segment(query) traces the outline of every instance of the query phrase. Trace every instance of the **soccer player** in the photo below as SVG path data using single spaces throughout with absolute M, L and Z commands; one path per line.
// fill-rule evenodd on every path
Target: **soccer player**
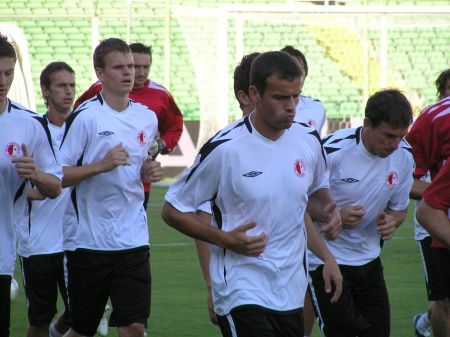
M 235 68 L 233 77 L 234 81 L 234 92 L 235 96 L 243 115 L 244 116 L 248 114 L 254 110 L 254 105 L 249 96 L 250 76 L 251 66 L 255 58 L 261 54 L 259 52 L 255 52 L 243 56 L 239 64 Z
M 1 202 L 0 209 L 0 337 L 9 337 L 10 317 L 10 291 L 11 277 L 13 272 L 16 252 L 15 247 L 15 238 L 13 226 L 13 205 L 16 197 L 25 192 L 25 180 L 31 182 L 44 197 L 56 198 L 60 193 L 61 189 L 62 170 L 53 151 L 51 138 L 47 135 L 43 126 L 44 120 L 40 117 L 28 111 L 16 103 L 6 98 L 14 77 L 14 69 L 17 58 L 14 48 L 4 36 L 0 34 L 0 131 L 0 198 Z
M 155 112 L 158 120 L 158 128 L 159 136 L 156 140 L 151 149 L 151 155 L 155 158 L 159 153 L 166 154 L 171 153 L 177 145 L 183 129 L 183 117 L 175 101 L 169 91 L 161 85 L 152 80 L 148 79 L 152 60 L 152 48 L 141 43 L 132 43 L 130 47 L 133 57 L 135 70 L 134 85 L 128 97 L 146 106 L 151 110 Z M 98 81 L 91 86 L 88 90 L 79 97 L 75 103 L 75 109 L 83 102 L 98 94 L 102 89 L 102 81 Z M 150 182 L 143 181 L 144 185 L 144 207 L 147 208 L 149 193 L 151 187 Z
M 214 307 L 223 336 L 300 336 L 303 332 L 303 322 L 300 314 L 307 282 L 307 271 L 305 258 L 308 232 L 308 246 L 326 261 L 324 275 L 333 302 L 338 299 L 340 291 L 340 274 L 322 239 L 310 222 L 306 222 L 304 217 L 308 199 L 325 195 L 322 190 L 328 190 L 328 177 L 325 158 L 318 134 L 306 124 L 294 123 L 295 109 L 302 83 L 302 72 L 295 62 L 286 52 L 264 52 L 253 61 L 249 91 L 251 99 L 255 105 L 255 111 L 223 129 L 203 146 L 193 166 L 168 190 L 162 212 L 163 221 L 192 237 L 211 243 L 211 275 Z M 195 213 L 206 201 L 211 201 L 214 226 L 201 220 Z M 328 221 L 322 207 L 322 221 Z M 337 290 L 332 293 L 331 282 Z
M 161 177 L 162 169 L 152 172 L 151 158 L 147 155 L 157 132 L 157 120 L 154 112 L 141 104 L 129 99 L 129 93 L 133 87 L 134 67 L 131 50 L 125 42 L 115 37 L 103 41 L 95 48 L 93 59 L 95 71 L 103 85 L 101 93 L 81 105 L 69 117 L 60 151 L 64 174 L 63 186 L 74 186 L 72 201 L 76 208 L 77 228 L 66 248 L 69 298 L 71 313 L 71 327 L 65 336 L 94 336 L 109 297 L 113 308 L 109 324 L 117 327 L 119 336 L 143 336 L 150 310 L 150 288 L 149 243 L 147 217 L 143 204 L 142 179 L 153 181 Z
M 17 224 L 18 245 L 17 250 L 21 260 L 28 311 L 29 328 L 27 333 L 27 337 L 44 337 L 49 336 L 60 337 L 68 328 L 68 311 L 67 292 L 64 273 L 63 220 L 70 196 L 70 189 L 64 189 L 56 199 L 49 199 L 39 200 L 36 189 L 30 189 L 28 194 L 23 194 L 16 202 L 16 208 L 26 210 L 17 213 Z M 75 92 L 75 77 L 73 69 L 66 62 L 52 62 L 43 69 L 40 78 L 41 92 L 48 110 L 43 117 L 46 127 L 58 149 L 63 137 L 65 121 L 71 111 Z M 64 313 L 51 328 L 49 333 L 49 326 L 57 310 L 57 298 L 58 288 L 65 306 Z
M 296 115 L 295 120 L 305 122 L 312 127 L 316 129 L 319 134 L 321 134 L 326 120 L 326 111 L 323 103 L 319 100 L 308 96 L 300 95 L 299 101 L 296 107 Z M 314 311 L 308 289 L 306 293 L 303 315 L 304 315 L 304 337 L 308 337 L 312 335 L 312 333 L 314 322 Z M 291 55 L 296 61 L 300 67 L 304 75 L 303 80 L 303 85 L 308 74 L 308 64 L 306 58 L 302 52 L 292 46 L 288 45 L 281 49 Z
M 414 163 L 410 147 L 403 139 L 412 121 L 412 108 L 406 97 L 398 90 L 390 89 L 376 92 L 368 99 L 365 110 L 364 125 L 358 128 L 340 129 L 324 139 L 323 146 L 328 154 L 330 174 L 330 189 L 339 208 L 344 229 L 337 239 L 326 243 L 338 262 L 344 279 L 342 297 L 335 303 L 330 303 L 321 278 L 323 264 L 313 253 L 309 255 L 312 298 L 318 314 L 319 326 L 326 337 L 388 337 L 390 332 L 390 319 L 388 295 L 383 275 L 383 269 L 379 255 L 384 241 L 392 238 L 396 229 L 404 221 L 409 201 L 409 194 L 413 181 L 412 175 Z
M 424 109 L 412 127 L 406 138 L 411 145 L 416 163 L 414 187 L 411 192 L 411 197 L 420 201 L 425 190 L 429 185 L 429 180 L 424 180 L 425 175 L 433 180 L 450 154 L 450 148 L 447 143 L 449 139 L 448 132 L 450 132 L 448 115 L 450 111 L 450 68 L 441 73 L 435 81 L 438 97 L 440 101 Z M 428 336 L 430 325 L 436 337 L 448 336 L 450 329 L 448 323 L 450 319 L 450 305 L 449 301 L 450 291 L 450 252 L 430 236 L 420 225 L 416 224 L 416 240 L 420 240 L 419 245 L 425 269 L 428 299 L 432 303 L 426 313 L 416 315 L 413 320 L 415 331 L 417 337 Z M 422 216 L 435 213 L 425 200 L 422 206 L 422 210 L 428 208 L 430 212 L 423 212 Z M 436 216 L 436 222 L 440 218 Z
M 296 107 L 296 115 L 295 120 L 307 123 L 309 125 L 317 130 L 319 134 L 322 134 L 323 128 L 325 124 L 326 120 L 326 111 L 324 105 L 319 99 L 307 96 L 300 95 L 299 101 Z M 288 45 L 281 50 L 286 52 L 292 56 L 298 63 L 304 75 L 303 80 L 304 82 L 308 74 L 308 64 L 306 58 L 302 52 L 292 46 Z

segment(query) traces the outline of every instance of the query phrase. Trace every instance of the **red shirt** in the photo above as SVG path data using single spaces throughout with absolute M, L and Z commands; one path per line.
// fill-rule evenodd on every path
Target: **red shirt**
M 172 152 L 178 143 L 183 129 L 183 117 L 171 94 L 161 85 L 151 80 L 147 80 L 142 88 L 136 89 L 132 89 L 129 95 L 130 98 L 148 107 L 155 112 L 158 122 L 159 138 L 165 142 L 166 146 L 162 153 L 165 154 Z M 100 93 L 102 89 L 102 83 L 99 81 L 95 83 L 77 99 L 74 105 L 74 110 L 82 103 Z M 150 184 L 144 182 L 144 187 L 145 191 L 150 191 Z
M 450 162 L 447 160 L 450 156 L 450 97 L 448 97 L 424 109 L 413 125 L 406 138 L 412 147 L 416 166 L 414 174 L 415 178 L 422 178 L 429 170 L 432 180 L 430 185 L 424 192 L 422 197 L 426 202 L 434 208 L 443 210 L 447 214 L 450 207 Z M 443 246 L 433 240 L 433 246 L 438 247 Z

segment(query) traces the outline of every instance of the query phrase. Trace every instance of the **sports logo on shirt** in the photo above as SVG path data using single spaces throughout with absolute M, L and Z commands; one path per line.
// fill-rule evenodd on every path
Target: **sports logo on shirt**
M 255 177 L 263 173 L 264 172 L 255 171 L 251 171 L 245 174 L 242 175 L 245 177 Z
M 359 182 L 359 180 L 354 178 L 344 178 L 340 180 L 344 183 L 354 183 Z
M 103 131 L 97 134 L 104 136 L 109 136 L 114 134 L 114 132 L 110 131 Z
M 305 169 L 302 161 L 297 159 L 295 162 L 294 166 L 294 170 L 297 176 L 301 177 L 304 176 L 305 172 Z
M 145 132 L 146 131 L 141 130 L 138 134 L 137 139 L 140 144 L 146 144 L 147 142 L 147 136 Z
M 398 181 L 398 176 L 397 172 L 393 171 L 391 171 L 387 176 L 387 185 L 390 187 L 392 187 L 396 185 Z
M 6 149 L 6 153 L 10 158 L 14 158 L 18 156 L 20 154 L 21 150 L 21 149 L 20 145 L 14 142 L 7 144 Z

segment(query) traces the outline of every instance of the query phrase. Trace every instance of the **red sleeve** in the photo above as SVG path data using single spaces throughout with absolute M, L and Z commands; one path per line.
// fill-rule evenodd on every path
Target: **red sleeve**
M 102 85 L 99 81 L 93 84 L 75 101 L 73 109 L 74 111 L 80 105 L 84 102 L 88 100 L 96 95 L 101 92 L 102 88 Z
M 419 179 L 425 175 L 429 170 L 432 159 L 432 150 L 434 141 L 431 136 L 433 135 L 430 131 L 430 127 L 429 119 L 427 115 L 421 115 L 414 123 L 409 132 L 405 137 L 408 142 L 412 147 L 416 168 L 415 166 L 414 177 Z
M 447 160 L 431 183 L 428 187 L 423 194 L 423 198 L 428 204 L 434 208 L 439 209 L 447 213 L 450 206 L 450 160 Z
M 167 96 L 167 101 L 165 105 L 165 110 L 163 114 L 162 113 L 163 118 L 158 119 L 158 130 L 160 134 L 160 138 L 166 143 L 166 147 L 162 153 L 165 154 L 172 152 L 177 145 L 182 133 L 183 129 L 183 117 L 181 113 L 172 96 L 169 93 Z

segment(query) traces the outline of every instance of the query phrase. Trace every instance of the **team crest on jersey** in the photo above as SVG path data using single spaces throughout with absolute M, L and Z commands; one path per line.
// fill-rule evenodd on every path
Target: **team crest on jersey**
M 311 119 L 308 119 L 307 122 L 308 125 L 312 127 L 315 127 L 316 125 L 316 124 L 315 120 Z
M 138 134 L 137 139 L 140 144 L 146 144 L 147 142 L 147 136 L 145 131 L 141 130 Z
M 297 159 L 295 162 L 294 166 L 294 170 L 297 176 L 301 177 L 304 176 L 305 172 L 305 169 L 302 161 Z
M 20 153 L 21 149 L 20 145 L 14 142 L 7 144 L 6 149 L 6 153 L 10 158 L 14 158 L 18 156 Z
M 398 176 L 397 172 L 393 171 L 391 171 L 387 176 L 387 185 L 390 187 L 392 187 L 396 185 L 398 181 Z

